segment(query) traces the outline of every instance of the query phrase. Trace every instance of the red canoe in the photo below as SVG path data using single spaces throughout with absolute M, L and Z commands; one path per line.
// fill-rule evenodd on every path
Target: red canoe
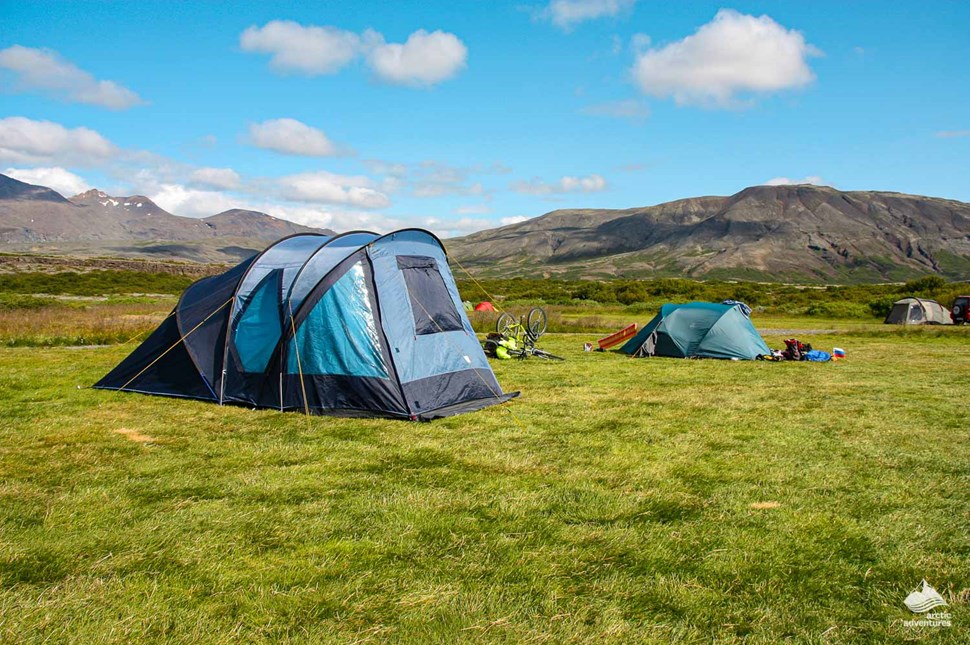
M 637 324 L 633 323 L 608 336 L 598 340 L 599 349 L 607 349 L 631 338 L 637 333 Z

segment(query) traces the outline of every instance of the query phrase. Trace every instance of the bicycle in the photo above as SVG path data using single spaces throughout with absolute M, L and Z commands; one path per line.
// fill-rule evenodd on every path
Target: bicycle
M 557 360 L 562 361 L 566 359 L 540 349 L 536 347 L 536 342 L 546 332 L 548 324 L 546 312 L 542 308 L 536 307 L 530 310 L 527 315 L 518 318 L 507 312 L 503 312 L 496 321 L 496 334 L 503 338 L 513 339 L 513 349 L 508 349 L 508 354 L 522 359 L 532 356 L 549 360 Z M 486 343 L 495 341 L 487 340 Z

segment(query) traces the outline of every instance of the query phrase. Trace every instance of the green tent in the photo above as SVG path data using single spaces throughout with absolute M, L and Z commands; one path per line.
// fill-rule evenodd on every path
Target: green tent
M 651 356 L 661 356 L 683 358 L 755 359 L 760 355 L 770 354 L 770 350 L 747 317 L 738 306 L 703 302 L 692 302 L 685 304 L 664 304 L 659 313 L 634 337 L 620 348 L 620 352 L 638 357 Z

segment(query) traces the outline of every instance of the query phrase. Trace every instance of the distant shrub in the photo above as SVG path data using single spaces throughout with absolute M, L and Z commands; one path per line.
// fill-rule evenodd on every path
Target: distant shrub
M 870 314 L 875 317 L 884 318 L 889 314 L 895 301 L 899 298 L 895 296 L 886 296 L 871 300 L 867 304 Z
M 948 285 L 943 277 L 936 275 L 929 275 L 921 278 L 909 281 L 905 285 L 905 290 L 909 293 L 931 297 Z
M 28 295 L 11 293 L 0 293 L 0 311 L 26 310 L 33 309 L 38 309 L 57 304 L 56 300 L 49 298 L 40 298 Z
M 811 305 L 805 310 L 806 315 L 817 317 L 836 318 L 858 318 L 863 319 L 872 317 L 872 313 L 868 305 L 862 303 L 846 302 L 829 302 Z
M 0 275 L 0 292 L 27 294 L 47 294 L 93 296 L 97 295 L 141 293 L 178 294 L 194 281 L 192 277 L 137 271 L 107 270 L 98 270 L 84 273 L 68 272 L 49 273 L 35 272 L 14 273 Z

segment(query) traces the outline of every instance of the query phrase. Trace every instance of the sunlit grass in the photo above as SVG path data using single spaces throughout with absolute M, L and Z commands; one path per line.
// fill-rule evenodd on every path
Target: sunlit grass
M 568 362 L 512 361 L 493 364 L 503 388 L 523 392 L 513 403 L 431 423 L 335 419 L 86 389 L 133 348 L 0 348 L 0 639 L 8 641 L 99 641 L 509 642 L 776 641 L 855 642 L 918 640 L 967 642 L 970 577 L 970 457 L 968 329 L 939 334 L 805 336 L 822 348 L 836 343 L 849 351 L 844 363 L 810 364 L 642 359 L 580 350 L 593 333 L 557 335 L 542 341 Z M 922 631 L 902 626 L 911 616 L 901 601 L 925 577 L 950 601 L 954 628 Z M 803 318 L 791 328 L 812 328 Z

